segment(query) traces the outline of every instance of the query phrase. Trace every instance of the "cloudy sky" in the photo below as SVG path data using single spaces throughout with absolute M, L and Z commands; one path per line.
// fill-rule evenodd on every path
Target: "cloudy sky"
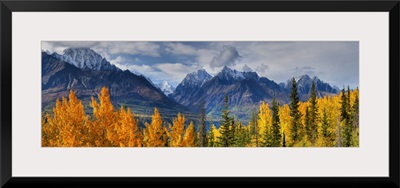
M 358 87 L 359 79 L 359 42 L 333 42 L 329 41 L 323 42 L 310 41 L 292 42 L 104 42 L 64 42 L 42 42 L 42 50 L 63 54 L 63 50 L 67 48 L 78 47 L 86 47 L 92 49 L 104 57 L 111 63 L 124 70 L 129 70 L 133 72 L 142 74 L 150 78 L 155 84 L 166 80 L 176 87 L 188 73 L 202 69 L 204 69 L 212 75 L 218 73 L 225 65 L 231 68 L 241 71 L 256 71 L 260 76 L 264 76 L 278 83 L 283 82 L 294 76 L 299 76 L 305 74 L 312 76 L 317 76 L 324 81 L 341 88 L 348 85 L 352 88 Z

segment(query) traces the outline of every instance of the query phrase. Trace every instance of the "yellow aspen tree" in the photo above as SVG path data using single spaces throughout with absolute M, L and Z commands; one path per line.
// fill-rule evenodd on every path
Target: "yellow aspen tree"
M 259 129 L 259 135 L 261 135 L 261 142 L 263 142 L 265 143 L 261 145 L 266 145 L 268 141 L 268 135 L 270 131 L 271 127 L 272 119 L 272 113 L 269 107 L 268 103 L 265 103 L 264 101 L 260 104 L 259 111 L 257 122 Z
M 285 104 L 285 105 L 279 107 L 279 114 L 282 131 L 282 135 L 285 134 L 285 139 L 286 145 L 292 145 L 294 144 L 292 138 L 291 132 L 292 126 L 291 121 L 290 110 L 289 105 Z
M 55 108 L 53 110 L 53 118 L 49 119 L 49 123 L 58 130 L 58 134 L 56 136 L 55 145 L 59 147 L 65 147 L 72 146 L 73 143 L 75 139 L 71 129 L 69 128 L 68 127 L 68 118 L 65 113 L 67 112 L 67 99 L 63 96 L 61 101 L 57 100 Z
M 67 107 L 67 111 L 66 113 L 68 116 L 68 120 L 70 124 L 70 129 L 72 126 L 72 134 L 74 134 L 75 140 L 74 146 L 84 146 L 88 142 L 87 137 L 88 125 L 87 127 L 88 117 L 85 113 L 84 108 L 82 101 L 77 98 L 76 93 L 71 90 L 70 89 L 69 99 Z
M 113 145 L 116 145 L 122 147 L 140 147 L 142 146 L 142 142 L 143 136 L 138 126 L 138 121 L 136 120 L 134 115 L 129 108 L 126 111 L 124 107 L 121 107 L 118 113 L 118 120 L 114 126 L 113 125 L 114 129 L 110 134 L 115 134 L 110 136 L 112 138 L 111 141 Z
M 184 116 L 180 113 L 178 113 L 177 117 L 173 119 L 173 125 L 169 127 L 170 131 L 169 130 L 168 135 L 170 139 L 169 146 L 172 147 L 182 147 L 182 143 L 184 134 L 185 120 L 185 116 Z
M 144 144 L 148 147 L 162 147 L 166 146 L 166 140 L 164 135 L 166 130 L 165 129 L 162 124 L 163 124 L 161 117 L 157 108 L 154 108 L 154 113 L 152 116 L 152 120 L 150 124 L 146 122 L 145 125 L 146 127 L 144 131 Z
M 188 127 L 186 128 L 184 136 L 182 143 L 182 146 L 185 147 L 194 147 L 195 145 L 195 137 L 196 135 L 194 125 L 192 121 L 191 121 Z
M 85 115 L 84 108 L 81 101 L 76 97 L 75 93 L 71 90 L 69 94 L 69 102 L 64 96 L 61 101 L 57 99 L 55 107 L 53 109 L 53 114 L 52 118 L 48 113 L 46 116 L 46 121 L 43 128 L 42 136 L 44 136 L 46 140 L 42 141 L 49 146 L 62 147 L 73 147 L 82 146 L 86 144 L 87 137 L 86 136 L 88 117 Z
M 311 137 L 307 135 L 307 129 L 311 129 L 310 126 L 310 122 L 306 123 L 308 122 L 306 121 L 310 121 L 310 115 L 307 116 L 306 110 L 308 109 L 308 114 L 310 114 L 310 102 L 308 101 L 306 102 L 300 102 L 299 109 L 302 114 L 303 114 L 302 119 L 302 127 L 300 130 L 301 138 L 302 138 L 298 144 L 295 144 L 296 147 L 308 147 L 312 146 Z M 308 120 L 307 119 L 308 117 Z
M 49 124 L 48 119 L 51 118 L 49 114 L 47 112 L 46 114 L 42 116 L 42 140 L 41 138 L 42 143 L 42 147 L 49 147 L 54 146 L 53 141 L 54 143 L 55 135 L 55 127 L 53 127 Z
M 221 127 L 220 127 L 217 129 L 215 125 L 212 125 L 213 129 L 214 139 L 215 147 L 219 147 L 218 143 L 220 142 L 219 137 L 221 137 L 221 135 L 220 131 Z
M 93 113 L 94 119 L 92 122 L 91 131 L 91 136 L 94 141 L 94 145 L 97 146 L 107 147 L 114 146 L 110 140 L 114 140 L 115 138 L 112 132 L 114 129 L 114 125 L 116 121 L 116 113 L 110 99 L 110 95 L 108 89 L 105 87 L 103 87 L 98 95 L 99 103 L 92 97 L 91 105 L 93 109 Z

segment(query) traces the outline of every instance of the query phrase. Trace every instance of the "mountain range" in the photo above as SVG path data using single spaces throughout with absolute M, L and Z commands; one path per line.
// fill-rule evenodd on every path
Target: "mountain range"
M 274 97 L 281 104 L 290 103 L 291 79 L 283 83 L 278 83 L 265 77 L 261 77 L 255 72 L 241 72 L 225 66 L 220 72 L 213 76 L 203 69 L 187 74 L 180 84 L 175 88 L 166 81 L 156 84 L 144 75 L 139 75 L 127 70 L 124 71 L 115 66 L 90 48 L 67 48 L 62 55 L 56 53 L 42 52 L 42 103 L 44 111 L 50 111 L 56 99 L 68 95 L 69 90 L 73 89 L 89 111 L 88 105 L 91 97 L 96 97 L 103 85 L 109 88 L 113 104 L 131 107 L 134 113 L 148 117 L 152 114 L 154 107 L 158 107 L 163 116 L 171 119 L 180 111 L 195 120 L 201 104 L 204 99 L 207 114 L 217 119 L 221 113 L 225 94 L 229 95 L 229 104 L 231 112 L 243 122 L 248 121 L 251 111 L 258 109 L 259 104 L 263 101 L 270 103 Z M 308 99 L 312 81 L 316 82 L 317 93 L 319 97 L 338 94 L 340 90 L 321 80 L 317 77 L 310 78 L 307 74 L 296 78 L 300 100 L 304 101 Z
M 104 58 L 100 59 L 97 53 L 91 50 L 85 49 L 66 49 L 64 55 L 61 56 L 55 53 L 51 54 L 42 51 L 42 109 L 50 112 L 56 100 L 62 97 L 66 97 L 71 89 L 75 91 L 78 98 L 84 102 L 86 112 L 91 113 L 91 108 L 88 108 L 92 95 L 95 99 L 104 85 L 109 89 L 111 101 L 114 105 L 131 107 L 132 111 L 137 114 L 141 114 L 144 116 L 151 116 L 155 107 L 159 108 L 162 115 L 171 117 L 179 112 L 189 111 L 188 108 L 175 102 L 168 97 L 159 89 L 149 82 L 147 78 L 143 76 L 134 74 L 127 70 L 123 71 L 109 63 Z M 67 52 L 76 51 L 73 53 L 67 53 Z
M 286 83 L 277 83 L 265 77 L 261 77 L 255 72 L 241 72 L 225 66 L 220 72 L 213 77 L 204 70 L 199 70 L 195 72 L 188 74 L 169 97 L 173 99 L 177 102 L 192 109 L 200 109 L 202 100 L 205 101 L 206 112 L 218 117 L 221 113 L 225 94 L 229 95 L 229 105 L 233 114 L 234 114 L 240 119 L 247 119 L 252 110 L 257 110 L 259 104 L 263 101 L 271 104 L 273 97 L 281 104 L 290 103 L 290 98 L 291 86 L 292 82 L 290 78 Z M 302 101 L 308 100 L 312 81 L 316 83 L 317 92 L 319 97 L 337 94 L 339 90 L 322 81 L 318 77 L 310 78 L 307 74 L 297 78 L 299 96 Z

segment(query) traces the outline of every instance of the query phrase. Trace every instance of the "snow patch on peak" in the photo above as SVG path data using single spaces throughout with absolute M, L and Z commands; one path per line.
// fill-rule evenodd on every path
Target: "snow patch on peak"
M 168 81 L 164 81 L 158 84 L 157 85 L 157 86 L 161 91 L 167 95 L 172 94 L 175 90 L 175 89 L 171 84 L 170 85 Z
M 64 53 L 63 55 L 57 54 L 55 51 L 52 55 L 53 57 L 71 64 L 79 68 L 85 69 L 98 70 L 120 70 L 109 62 L 99 54 L 97 53 L 93 50 L 89 48 L 68 48 L 63 51 Z
M 240 81 L 245 79 L 248 80 L 253 80 L 258 81 L 260 78 L 256 72 L 248 71 L 249 72 L 243 71 L 243 72 L 232 69 L 226 66 L 225 66 L 217 75 L 220 79 L 230 81 Z
M 186 76 L 182 82 L 182 85 L 197 85 L 201 86 L 203 84 L 207 81 L 211 79 L 212 77 L 206 70 L 202 69 L 199 70 L 195 72 L 190 73 L 187 75 Z

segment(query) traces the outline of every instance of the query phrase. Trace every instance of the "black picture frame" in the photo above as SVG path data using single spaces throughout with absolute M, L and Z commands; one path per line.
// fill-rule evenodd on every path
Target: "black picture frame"
M 1 187 L 37 186 L 48 187 L 117 187 L 142 185 L 147 186 L 153 185 L 157 186 L 178 185 L 190 186 L 195 185 L 208 185 L 221 186 L 226 185 L 251 186 L 255 185 L 285 187 L 357 187 L 362 186 L 385 187 L 399 187 L 399 105 L 399 62 L 399 22 L 399 16 L 400 4 L 398 0 L 389 1 L 0 1 L 0 39 L 1 43 L 0 50 L 0 68 L 1 72 L 0 79 L 1 86 L 0 91 L 1 117 L 1 136 L 0 140 L 1 148 L 0 177 Z M 283 11 L 298 12 L 389 12 L 389 35 L 390 39 L 389 46 L 389 87 L 389 122 L 389 177 L 272 177 L 187 177 L 136 177 L 132 178 L 114 177 L 59 177 L 55 178 L 51 177 L 29 178 L 12 177 L 12 99 L 12 12 L 51 12 L 88 11 L 92 12 L 109 11 L 177 11 L 181 12 L 204 11 L 264 11 L 279 12 Z

